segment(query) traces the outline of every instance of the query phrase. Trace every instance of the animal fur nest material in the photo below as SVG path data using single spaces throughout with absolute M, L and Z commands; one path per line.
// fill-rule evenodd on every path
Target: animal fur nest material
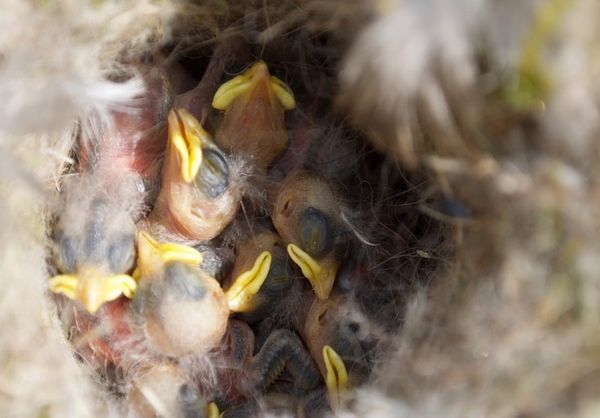
M 296 71 L 294 80 L 308 95 L 331 95 L 336 117 L 363 133 L 381 153 L 371 158 L 371 170 L 388 179 L 394 195 L 408 195 L 406 215 L 432 219 L 427 243 L 407 245 L 410 230 L 394 232 L 396 250 L 388 255 L 391 264 L 410 278 L 406 293 L 396 301 L 403 313 L 402 324 L 394 338 L 392 354 L 379 365 L 372 380 L 339 415 L 344 417 L 593 416 L 600 414 L 596 391 L 600 375 L 600 290 L 598 252 L 598 169 L 599 87 L 599 6 L 592 0 L 505 1 L 459 0 L 352 1 L 255 2 L 242 5 L 224 2 L 6 1 L 0 17 L 0 92 L 4 105 L 0 120 L 0 231 L 3 246 L 0 257 L 0 361 L 0 409 L 5 417 L 119 416 L 121 410 L 75 360 L 59 324 L 47 290 L 46 239 L 47 214 L 57 207 L 60 176 L 71 161 L 73 122 L 94 115 L 108 118 L 110 109 L 127 106 L 144 88 L 137 76 L 120 83 L 109 76 L 141 56 L 151 61 L 154 46 L 171 44 L 183 49 L 200 44 L 209 49 L 218 39 L 242 33 L 274 57 L 282 36 L 294 47 L 295 62 L 283 62 L 279 68 L 312 68 L 316 71 Z M 386 202 L 375 192 L 362 203 L 385 213 Z M 377 236 L 377 219 L 366 220 L 367 236 Z M 424 260 L 431 260 L 430 268 L 408 270 Z M 313 60 L 329 56 L 331 62 Z

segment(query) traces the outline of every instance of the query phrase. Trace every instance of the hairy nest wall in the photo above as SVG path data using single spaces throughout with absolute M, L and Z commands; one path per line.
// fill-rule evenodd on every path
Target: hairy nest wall
M 58 323 L 47 289 L 46 217 L 57 204 L 60 175 L 69 163 L 74 121 L 127 104 L 144 88 L 138 77 L 117 83 L 108 76 L 136 59 L 154 60 L 158 46 L 179 53 L 205 51 L 226 37 L 241 34 L 264 51 L 304 97 L 323 98 L 318 106 L 329 106 L 327 123 L 343 123 L 362 171 L 380 189 L 355 191 L 361 231 L 387 245 L 381 272 L 403 275 L 405 285 L 393 303 L 402 316 L 390 356 L 380 363 L 370 384 L 360 389 L 342 416 L 396 417 L 400 416 L 589 417 L 600 414 L 596 391 L 600 375 L 600 291 L 598 251 L 598 161 L 600 34 L 596 24 L 600 9 L 594 0 L 503 1 L 475 0 L 336 1 L 220 2 L 7 1 L 0 16 L 0 96 L 4 100 L 0 117 L 0 364 L 0 409 L 5 417 L 115 416 L 120 413 L 74 359 Z

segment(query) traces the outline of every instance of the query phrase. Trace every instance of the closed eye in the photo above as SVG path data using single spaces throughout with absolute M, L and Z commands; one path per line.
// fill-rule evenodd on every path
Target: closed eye
M 73 240 L 63 234 L 61 234 L 56 238 L 57 244 L 54 256 L 54 259 L 57 269 L 63 273 L 74 273 L 76 268 L 77 260 L 77 252 Z
M 225 193 L 229 186 L 230 182 L 230 173 L 229 166 L 223 154 L 219 150 L 208 148 L 203 150 L 203 161 L 198 174 L 194 180 L 197 187 L 208 197 L 212 199 L 216 199 Z
M 134 235 L 124 235 L 117 238 L 108 246 L 107 255 L 109 266 L 112 272 L 119 273 L 124 273 L 129 271 L 133 266 L 135 259 L 135 244 Z
M 301 242 L 302 249 L 310 255 L 314 257 L 320 257 L 328 253 L 333 249 L 335 232 L 332 222 L 326 214 L 315 208 L 309 207 L 300 214 L 298 222 L 299 237 Z

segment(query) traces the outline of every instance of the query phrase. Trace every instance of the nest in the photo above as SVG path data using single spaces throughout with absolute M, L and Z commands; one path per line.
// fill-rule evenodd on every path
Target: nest
M 0 279 L 4 285 L 0 305 L 1 343 L 0 408 L 8 416 L 118 416 L 128 413 L 120 395 L 126 382 L 120 371 L 107 367 L 99 373 L 77 360 L 48 285 L 53 263 L 48 258 L 49 230 L 60 207 L 62 185 L 78 168 L 77 151 L 81 132 L 94 132 L 90 120 L 109 121 L 112 110 L 130 106 L 145 89 L 139 67 L 178 67 L 189 83 L 178 87 L 181 93 L 200 80 L 217 48 L 242 41 L 246 56 L 232 61 L 221 82 L 240 72 L 255 59 L 263 59 L 275 75 L 289 83 L 299 106 L 286 120 L 292 136 L 300 132 L 310 138 L 302 167 L 333 181 L 348 208 L 346 219 L 360 261 L 366 265 L 382 297 L 352 311 L 384 339 L 367 380 L 350 393 L 338 416 L 596 416 L 598 407 L 594 394 L 598 369 L 597 198 L 598 63 L 594 51 L 600 38 L 593 21 L 600 11 L 593 1 L 460 1 L 451 5 L 435 0 L 376 3 L 316 1 L 237 5 L 220 2 L 142 3 L 128 9 L 123 4 L 66 1 L 23 5 L 10 1 L 0 35 L 0 86 L 7 108 L 0 118 L 2 194 L 0 228 L 4 242 Z M 247 214 L 260 214 L 269 198 L 261 192 L 271 180 L 267 177 L 248 180 Z M 218 244 L 229 250 L 254 220 L 241 213 Z M 272 403 L 265 413 L 278 413 Z

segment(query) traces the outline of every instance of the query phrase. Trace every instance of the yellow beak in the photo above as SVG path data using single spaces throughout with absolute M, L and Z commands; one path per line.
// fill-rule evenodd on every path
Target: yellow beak
M 137 267 L 133 275 L 137 279 L 148 274 L 158 269 L 167 262 L 176 261 L 196 266 L 202 263 L 203 257 L 199 251 L 191 247 L 173 243 L 160 243 L 153 239 L 150 235 L 143 231 L 140 231 L 138 239 L 138 254 Z
M 173 109 L 169 112 L 168 119 L 169 142 L 176 152 L 179 158 L 182 179 L 187 183 L 191 183 L 193 181 L 201 167 L 203 156 L 202 147 L 205 142 L 212 142 L 210 135 L 204 129 L 200 123 L 191 113 L 184 109 Z
M 251 269 L 242 273 L 237 277 L 232 285 L 225 294 L 230 310 L 234 312 L 247 312 L 254 309 L 253 297 L 259 292 L 269 274 L 272 258 L 271 252 L 263 251 L 257 258 Z
M 61 293 L 73 300 L 77 300 L 83 304 L 87 311 L 93 314 L 105 303 L 116 299 L 122 295 L 128 298 L 132 298 L 137 288 L 137 282 L 130 276 L 125 274 L 107 275 L 103 275 L 92 271 L 88 271 L 83 275 L 79 276 L 73 275 L 58 275 L 52 278 L 49 283 L 50 290 L 56 293 Z
M 214 96 L 212 105 L 215 109 L 222 110 L 226 110 L 237 98 L 250 93 L 261 83 L 265 82 L 274 96 L 278 98 L 282 106 L 286 110 L 292 110 L 295 106 L 295 100 L 291 89 L 282 81 L 276 77 L 269 74 L 268 68 L 264 61 L 258 61 L 245 72 L 220 86 Z
M 318 262 L 312 257 L 295 244 L 289 244 L 287 247 L 287 251 L 292 261 L 299 266 L 305 278 L 307 278 L 311 284 L 316 295 L 320 299 L 327 299 L 332 289 L 337 271 L 337 267 L 333 265 Z
M 223 415 L 223 413 L 220 413 L 218 407 L 215 402 L 210 402 L 208 405 L 207 418 L 221 418 Z
M 348 374 L 344 363 L 340 356 L 329 346 L 327 345 L 323 347 L 322 354 L 326 369 L 326 384 L 328 391 L 331 406 L 334 411 L 339 408 L 341 401 L 341 394 L 347 389 L 348 381 Z

